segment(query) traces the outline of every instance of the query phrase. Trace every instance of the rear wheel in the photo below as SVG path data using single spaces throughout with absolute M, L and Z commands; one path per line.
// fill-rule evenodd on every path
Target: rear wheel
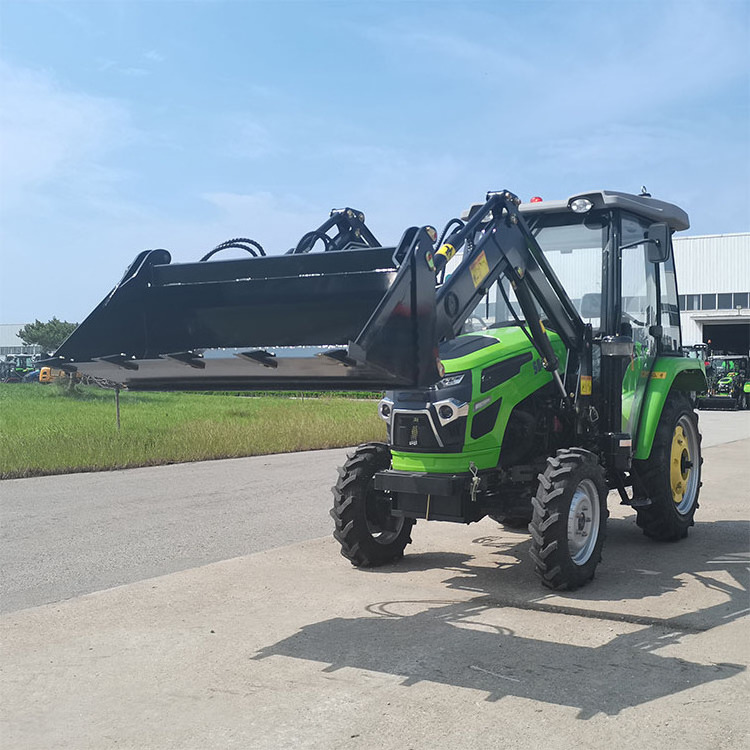
M 694 525 L 694 515 L 698 507 L 702 458 L 697 416 L 684 393 L 676 392 L 668 395 L 656 432 L 650 458 L 635 463 L 652 504 L 637 508 L 637 523 L 646 536 L 661 541 L 675 541 L 686 537 L 690 526 Z
M 341 554 L 357 567 L 375 567 L 400 559 L 407 544 L 411 542 L 410 533 L 415 520 L 391 516 L 389 498 L 385 492 L 375 490 L 373 476 L 378 472 L 390 468 L 391 456 L 388 446 L 379 443 L 363 444 L 349 455 L 344 467 L 339 469 L 339 479 L 333 488 L 334 504 L 331 514 L 335 522 L 334 538 L 341 544 Z
M 539 476 L 538 490 L 532 502 L 534 510 L 529 528 L 532 538 L 530 554 L 535 564 L 535 569 L 543 584 L 553 589 L 576 589 L 590 581 L 601 558 L 601 551 L 605 538 L 608 513 L 606 506 L 607 489 L 603 470 L 595 455 L 581 448 L 558 450 L 555 456 L 548 458 L 545 472 Z

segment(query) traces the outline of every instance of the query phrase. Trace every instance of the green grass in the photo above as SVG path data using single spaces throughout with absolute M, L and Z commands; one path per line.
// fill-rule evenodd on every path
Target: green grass
M 0 384 L 0 475 L 2 479 L 96 470 L 106 470 L 171 463 L 348 446 L 385 438 L 384 425 L 377 415 L 375 402 L 337 397 L 304 398 L 294 399 L 280 396 L 240 397 L 231 395 L 172 393 L 138 393 L 124 392 L 120 394 L 121 430 L 117 431 L 114 392 L 91 387 L 78 387 L 76 394 L 68 395 L 56 385 L 18 384 Z

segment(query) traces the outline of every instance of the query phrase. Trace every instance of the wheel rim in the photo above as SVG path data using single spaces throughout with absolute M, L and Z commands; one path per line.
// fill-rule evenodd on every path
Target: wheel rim
M 695 469 L 695 461 L 699 460 L 698 441 L 697 433 L 693 424 L 687 415 L 682 415 L 675 427 L 672 440 L 670 458 L 670 482 L 673 500 L 678 513 L 685 514 L 690 510 L 694 502 L 698 485 L 698 473 Z
M 595 484 L 590 479 L 585 479 L 577 486 L 570 503 L 567 529 L 568 547 L 571 559 L 577 565 L 583 565 L 590 559 L 598 539 L 600 520 L 600 508 L 599 495 Z
M 386 545 L 396 540 L 404 527 L 405 518 L 390 516 L 386 493 L 371 489 L 367 494 L 365 513 L 367 529 L 373 540 L 379 544 Z

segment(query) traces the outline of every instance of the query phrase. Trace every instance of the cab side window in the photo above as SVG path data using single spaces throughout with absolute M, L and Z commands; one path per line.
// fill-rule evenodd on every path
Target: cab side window
M 654 339 L 649 335 L 649 330 L 656 322 L 656 280 L 653 265 L 647 260 L 647 244 L 643 243 L 621 250 L 621 314 L 620 331 L 632 335 L 638 356 L 655 354 Z M 629 244 L 645 238 L 648 225 L 640 219 L 624 214 L 621 221 L 622 245 Z
M 661 349 L 665 352 L 679 352 L 681 347 L 680 322 L 680 317 L 673 254 L 670 253 L 669 259 L 658 266 L 658 272 L 660 285 L 661 319 L 660 323 L 662 328 Z

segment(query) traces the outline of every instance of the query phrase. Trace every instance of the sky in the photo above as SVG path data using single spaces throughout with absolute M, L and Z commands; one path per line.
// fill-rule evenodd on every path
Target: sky
M 643 184 L 657 198 L 680 204 L 691 216 L 691 235 L 750 231 L 750 0 L 512 0 L 441 2 L 369 0 L 365 2 L 174 0 L 0 0 L 0 323 L 22 323 L 54 317 L 79 323 L 117 282 L 138 251 L 158 247 L 169 249 L 175 262 L 194 261 L 224 239 L 240 236 L 258 239 L 269 254 L 282 253 L 326 219 L 332 207 L 352 206 L 366 212 L 368 226 L 384 244 L 395 244 L 407 226 L 441 225 L 492 190 L 509 189 L 526 201 L 536 194 L 550 200 L 600 188 L 638 193 Z

